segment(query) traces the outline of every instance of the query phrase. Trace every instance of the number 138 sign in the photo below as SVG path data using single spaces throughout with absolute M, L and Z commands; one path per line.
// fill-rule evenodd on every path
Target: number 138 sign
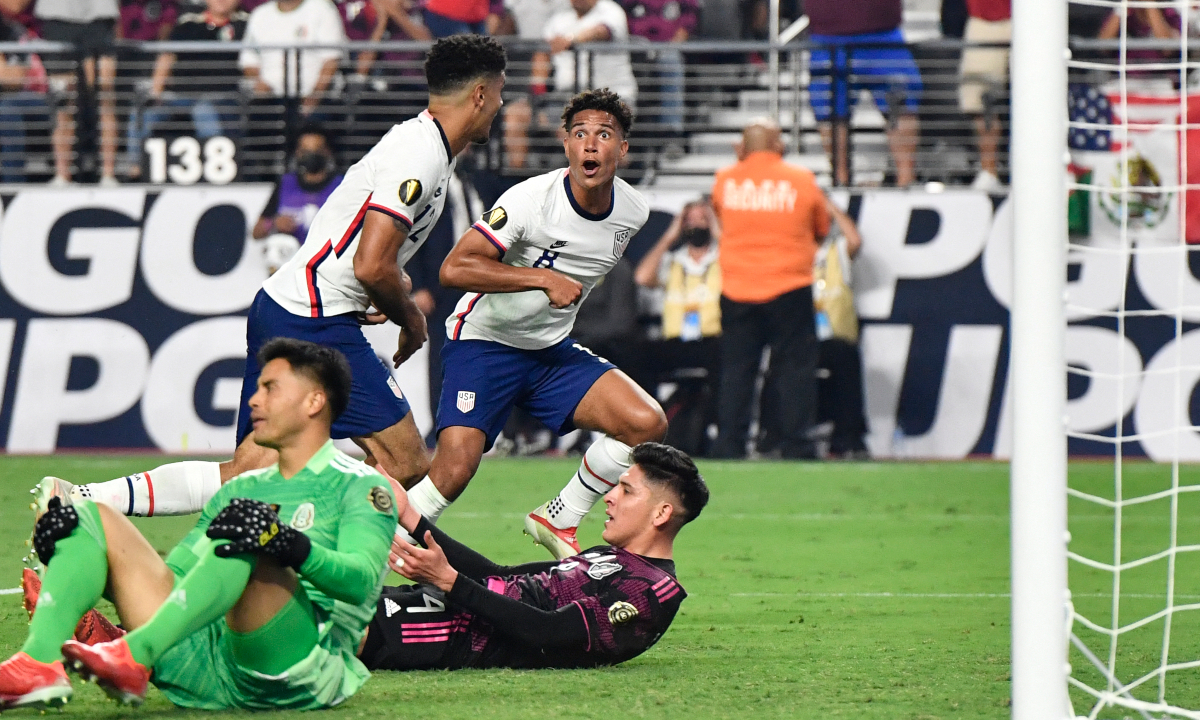
M 236 177 L 238 168 L 235 158 L 235 143 L 227 137 L 221 136 L 213 137 L 204 142 L 203 149 L 197 139 L 184 135 L 173 140 L 169 146 L 164 138 L 150 138 L 145 141 L 144 148 L 149 158 L 149 182 L 157 184 L 169 182 L 180 185 L 193 185 L 202 179 L 211 184 L 222 185 L 232 182 Z

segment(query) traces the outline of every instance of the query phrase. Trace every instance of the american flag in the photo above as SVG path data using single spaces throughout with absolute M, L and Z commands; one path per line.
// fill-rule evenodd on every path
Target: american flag
M 1113 122 L 1112 106 L 1107 96 L 1095 87 L 1082 84 L 1072 84 L 1068 91 L 1070 121 L 1111 126 Z M 1085 151 L 1109 151 L 1112 145 L 1111 131 L 1105 128 L 1073 126 L 1069 128 L 1068 140 L 1070 149 Z

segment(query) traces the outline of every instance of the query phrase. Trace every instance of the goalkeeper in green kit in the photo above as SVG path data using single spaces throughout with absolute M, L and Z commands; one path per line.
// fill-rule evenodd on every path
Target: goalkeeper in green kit
M 354 654 L 377 604 L 396 521 L 394 497 L 387 481 L 374 470 L 333 448 L 329 433 L 331 423 L 346 406 L 351 389 L 350 366 L 338 351 L 299 340 L 275 339 L 264 345 L 258 357 L 262 373 L 250 405 L 256 442 L 279 451 L 279 465 L 243 474 L 223 486 L 206 506 L 196 526 L 163 561 L 127 518 L 107 507 L 84 500 L 65 506 L 56 498 L 37 524 L 33 545 L 47 567 L 27 638 L 20 652 L 0 665 L 0 710 L 24 705 L 62 705 L 73 693 L 63 665 L 98 683 L 111 696 L 125 703 L 140 703 L 151 681 L 177 706 L 206 709 L 313 709 L 335 706 L 355 693 L 370 675 Z M 113 600 L 128 635 L 91 646 L 70 639 L 78 621 L 103 596 Z

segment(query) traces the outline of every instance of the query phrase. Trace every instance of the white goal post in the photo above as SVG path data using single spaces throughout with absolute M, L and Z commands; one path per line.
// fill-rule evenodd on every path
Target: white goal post
M 1064 302 L 1067 235 L 1067 0 L 1013 0 L 1013 31 L 1011 63 L 1011 200 L 1014 209 L 1013 248 L 1014 291 L 1011 312 L 1011 364 L 1014 444 L 1011 464 L 1012 714 L 1016 720 L 1061 720 L 1071 715 L 1067 692 L 1067 477 L 1065 341 L 1066 324 Z

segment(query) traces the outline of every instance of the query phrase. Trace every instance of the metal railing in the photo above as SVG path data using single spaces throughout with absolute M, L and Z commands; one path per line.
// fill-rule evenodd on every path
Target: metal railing
M 635 179 L 669 176 L 702 179 L 732 160 L 739 131 L 754 116 L 773 115 L 781 122 L 791 158 L 835 183 L 829 152 L 846 153 L 852 184 L 887 184 L 894 175 L 895 159 L 888 140 L 903 115 L 913 116 L 919 129 L 914 155 L 918 178 L 954 184 L 969 183 L 977 170 L 973 118 L 959 110 L 961 42 L 940 40 L 907 45 L 920 87 L 902 67 L 894 73 L 865 46 L 850 47 L 846 64 L 813 65 L 813 53 L 823 48 L 805 39 L 782 45 L 762 42 L 612 43 L 577 46 L 568 51 L 575 60 L 573 81 L 555 89 L 552 71 L 546 91 L 533 79 L 536 56 L 548 46 L 511 41 L 506 106 L 487 146 L 475 148 L 460 163 L 508 175 L 531 175 L 563 164 L 559 116 L 564 100 L 577 89 L 616 82 L 604 74 L 614 56 L 626 60 L 636 85 L 636 121 L 625 176 Z M 335 139 L 339 165 L 346 168 L 393 125 L 417 114 L 427 100 L 422 69 L 427 42 L 354 43 L 343 47 L 339 70 L 330 86 L 306 104 L 299 82 L 311 62 L 306 53 L 321 46 L 257 46 L 259 50 L 281 49 L 288 82 L 279 94 L 258 91 L 242 77 L 236 60 L 241 44 L 216 42 L 120 43 L 115 48 L 116 74 L 111 86 L 85 87 L 81 60 L 68 46 L 40 43 L 0 44 L 8 63 L 40 65 L 33 57 L 54 54 L 71 69 L 39 84 L 34 70 L 21 87 L 9 86 L 0 91 L 0 178 L 7 182 L 44 182 L 56 175 L 56 163 L 77 180 L 97 179 L 112 165 L 121 180 L 186 183 L 274 179 L 287 166 L 289 142 L 306 122 L 319 122 Z M 849 128 L 849 145 L 829 148 L 821 133 L 820 82 L 848 88 L 845 108 L 833 107 L 828 120 Z M 985 91 L 983 116 L 1007 132 L 1008 83 L 990 81 Z M 152 82 L 156 62 L 168 52 L 176 57 L 165 92 L 155 93 Z M 1007 175 L 1007 152 L 1001 147 L 999 175 Z

